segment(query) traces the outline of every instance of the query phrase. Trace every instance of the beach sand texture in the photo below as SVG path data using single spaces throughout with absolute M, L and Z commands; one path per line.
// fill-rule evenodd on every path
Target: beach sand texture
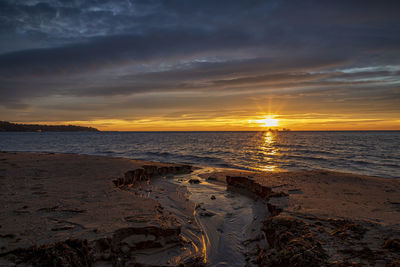
M 0 212 L 0 265 L 22 265 L 51 263 L 102 266 L 142 264 L 150 264 L 154 266 L 169 265 L 173 266 L 183 262 L 191 266 L 202 266 L 202 248 L 195 242 L 188 242 L 181 233 L 182 223 L 155 199 L 146 196 L 141 190 L 151 190 L 150 180 L 158 177 L 189 173 L 192 168 L 184 165 L 143 162 L 122 158 L 115 158 L 69 154 L 0 152 L 0 200 L 2 208 Z M 260 225 L 260 236 L 248 241 L 254 249 L 246 258 L 248 265 L 281 266 L 297 263 L 305 265 L 357 265 L 398 266 L 400 257 L 399 227 L 400 217 L 400 180 L 323 171 L 267 173 L 222 169 L 200 175 L 204 181 L 227 184 L 227 189 L 263 199 L 270 214 Z M 186 217 L 192 216 L 196 205 L 188 201 L 193 210 Z

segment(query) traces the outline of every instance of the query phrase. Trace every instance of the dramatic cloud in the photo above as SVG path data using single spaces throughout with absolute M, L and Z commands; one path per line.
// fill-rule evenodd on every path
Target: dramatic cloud
M 152 0 L 91 1 L 33 0 L 21 1 L 5 0 L 0 3 L 0 120 L 27 121 L 85 121 L 105 119 L 136 119 L 168 115 L 182 121 L 182 114 L 206 114 L 213 118 L 258 112 L 277 112 L 284 114 L 328 113 L 336 110 L 338 114 L 352 113 L 359 117 L 366 113 L 388 118 L 386 114 L 392 114 L 392 122 L 400 112 L 400 20 L 398 15 L 399 1 L 258 1 L 172 1 Z

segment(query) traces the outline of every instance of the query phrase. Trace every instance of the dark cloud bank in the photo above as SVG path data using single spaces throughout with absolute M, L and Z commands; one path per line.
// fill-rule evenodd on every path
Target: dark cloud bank
M 69 106 L 76 110 L 79 97 L 92 98 L 101 113 L 105 106 L 111 109 L 117 105 L 119 97 L 130 97 L 120 101 L 122 109 L 130 109 L 129 98 L 133 104 L 139 99 L 152 108 L 151 94 L 145 102 L 146 95 L 151 93 L 170 94 L 170 99 L 164 95 L 165 101 L 175 103 L 176 94 L 194 94 L 217 99 L 222 96 L 270 94 L 277 95 L 323 92 L 337 92 L 354 105 L 364 106 L 374 98 L 376 110 L 399 111 L 400 34 L 399 1 L 160 1 L 107 1 L 103 0 L 89 1 L 35 0 L 19 1 L 5 0 L 0 2 L 0 103 L 4 111 L 0 119 L 4 119 L 32 107 L 37 109 L 56 106 L 46 102 L 55 97 L 66 97 L 62 107 L 63 113 L 67 112 Z M 38 120 L 33 112 L 29 118 L 24 112 L 25 119 Z M 194 97 L 186 100 L 194 104 Z

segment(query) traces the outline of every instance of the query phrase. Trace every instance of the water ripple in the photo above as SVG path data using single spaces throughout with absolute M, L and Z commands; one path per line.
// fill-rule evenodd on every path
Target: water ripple
M 0 133 L 0 150 L 11 151 L 39 151 L 77 153 L 125 157 L 153 161 L 185 163 L 200 165 L 271 171 L 282 170 L 297 170 L 326 169 L 364 174 L 385 177 L 400 177 L 400 132 L 279 132 L 275 133 L 267 132 L 116 132 L 24 133 Z

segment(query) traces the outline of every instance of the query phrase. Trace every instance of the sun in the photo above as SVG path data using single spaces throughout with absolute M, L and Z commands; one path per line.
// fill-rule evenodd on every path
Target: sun
M 257 123 L 261 124 L 261 126 L 266 127 L 274 127 L 279 125 L 279 120 L 274 118 L 270 116 L 268 116 L 264 119 L 256 120 Z

